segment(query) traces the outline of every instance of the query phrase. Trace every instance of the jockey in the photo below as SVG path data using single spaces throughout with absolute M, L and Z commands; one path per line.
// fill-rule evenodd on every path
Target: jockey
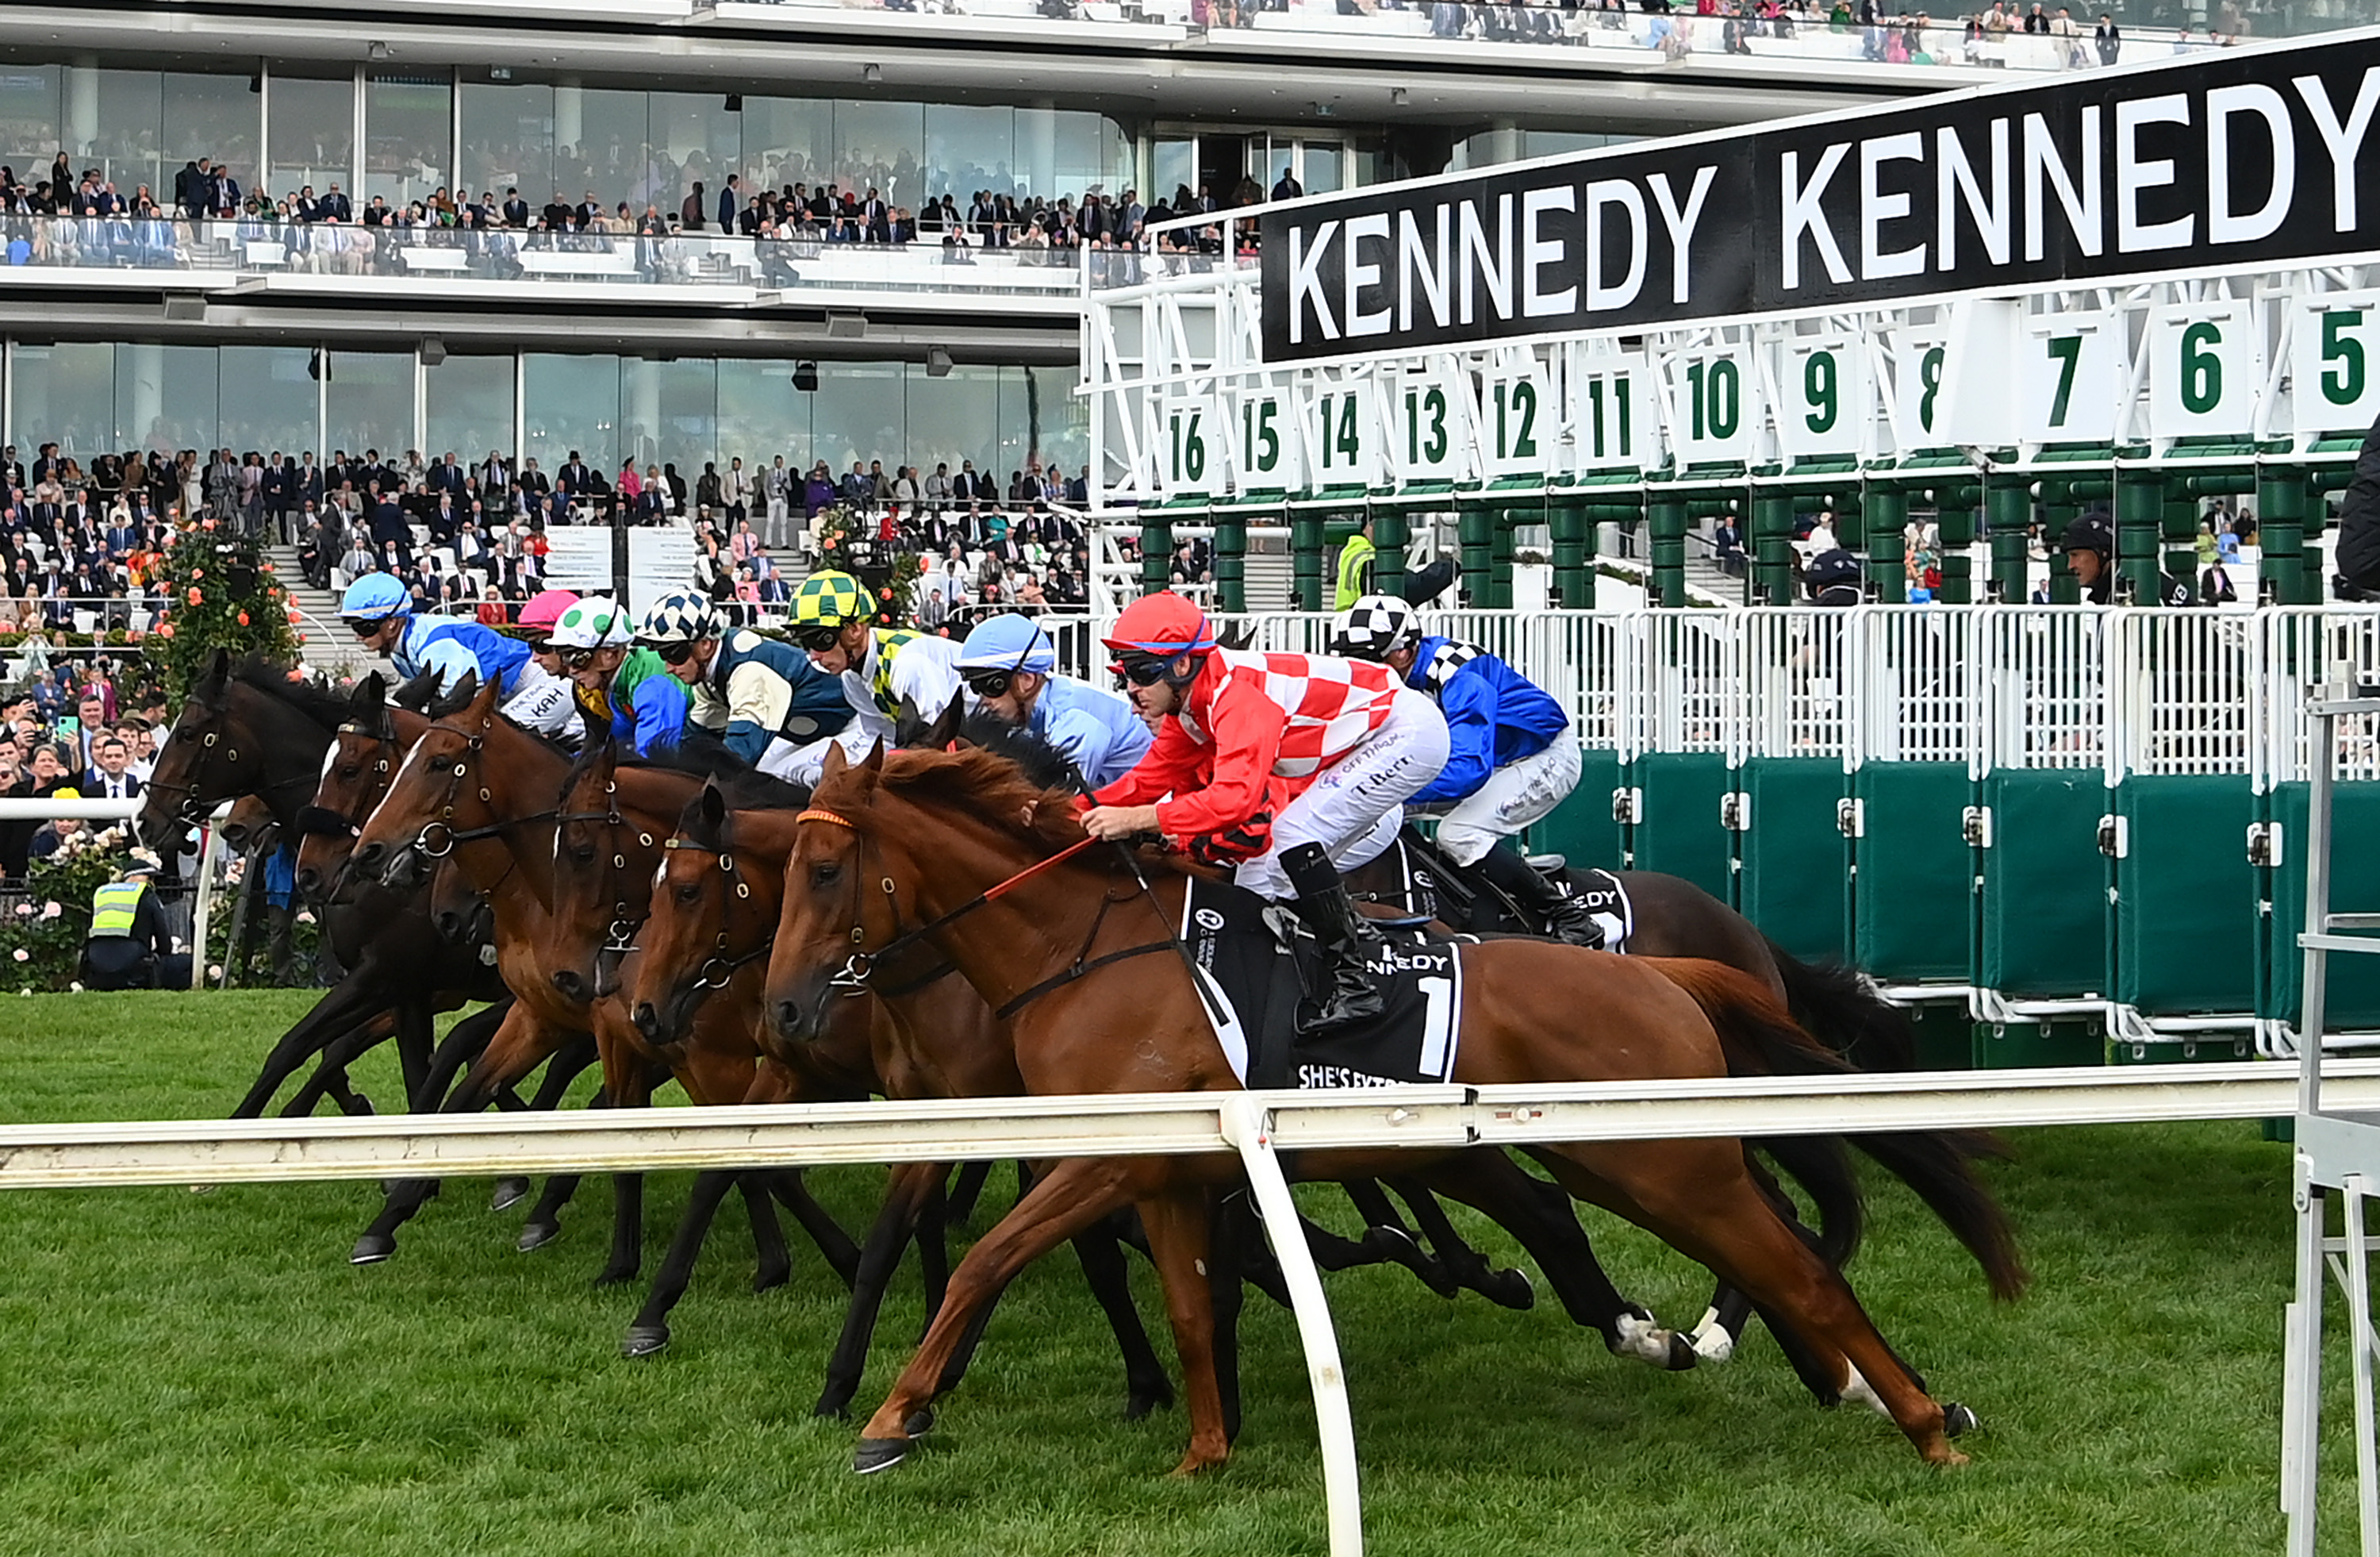
M 578 598 L 574 592 L 563 589 L 540 592 L 521 607 L 516 624 L 539 635 L 530 640 L 532 659 L 550 675 L 562 677 L 566 672 L 551 639 L 551 627 Z
M 576 712 L 566 683 L 550 675 L 532 659 L 530 646 L 470 619 L 415 617 L 411 613 L 412 595 L 394 576 L 377 571 L 356 580 L 344 594 L 339 613 L 363 649 L 387 656 L 402 677 L 435 672 L 441 690 L 451 690 L 467 673 L 475 675 L 481 685 L 498 685 L 501 712 L 524 726 L 547 736 L 560 736 L 570 728 Z
M 1092 788 L 1114 783 L 1135 765 L 1150 747 L 1151 734 L 1127 699 L 1105 688 L 1056 672 L 1055 650 L 1047 633 L 1024 614 L 1003 614 L 980 622 L 966 637 L 957 662 L 958 674 L 983 708 L 1009 723 L 1022 725 L 1066 755 Z
M 879 738 L 891 747 L 905 701 L 928 723 L 939 719 L 960 691 L 957 645 L 949 638 L 873 626 L 874 612 L 866 585 L 850 574 L 828 569 L 809 575 L 797 589 L 793 604 L 791 636 L 818 671 L 839 678 L 854 719 L 844 738 L 847 752 L 861 758 Z
M 646 614 L 636 635 L 639 644 L 650 647 L 671 676 L 691 687 L 690 722 L 722 735 L 731 752 L 773 776 L 791 776 L 800 757 L 848 724 L 849 713 L 836 681 L 815 671 L 800 651 L 747 627 L 723 634 L 709 599 L 689 590 L 663 594 Z M 822 762 L 822 748 L 811 762 Z
M 553 626 L 549 640 L 564 658 L 581 715 L 590 731 L 607 729 L 638 758 L 675 746 L 688 720 L 692 701 L 685 683 L 671 674 L 655 650 L 633 643 L 626 612 L 613 597 L 590 594 L 568 607 Z
M 1307 1026 L 1320 1028 L 1375 1018 L 1385 1004 L 1364 967 L 1363 931 L 1339 874 L 1376 857 L 1393 840 L 1404 803 L 1439 772 L 1449 752 L 1447 727 L 1435 704 L 1379 666 L 1333 657 L 1221 651 L 1202 612 L 1185 598 L 1165 590 L 1128 605 L 1107 639 L 1134 705 L 1158 730 L 1148 755 L 1129 774 L 1098 793 L 1083 822 L 1093 834 L 1109 839 L 1158 831 L 1210 860 L 1238 855 L 1237 882 L 1276 901 L 1288 896 L 1328 954 L 1330 989 Z M 1269 819 L 1269 846 L 1263 843 L 1269 799 L 1279 793 L 1293 796 Z
M 1557 700 L 1495 655 L 1441 636 L 1424 636 L 1413 608 L 1393 597 L 1369 594 L 1341 614 L 1336 625 L 1336 645 L 1347 654 L 1384 663 L 1413 687 L 1435 698 L 1449 727 L 1451 754 L 1441 772 L 1407 802 L 1409 811 L 1440 818 L 1436 843 L 1457 866 L 1476 869 L 1490 886 L 1544 921 L 1552 936 L 1571 944 L 1600 948 L 1604 935 L 1584 904 L 1534 869 L 1519 852 L 1495 846 L 1551 812 L 1581 780 L 1581 749 L 1568 735 L 1570 721 Z

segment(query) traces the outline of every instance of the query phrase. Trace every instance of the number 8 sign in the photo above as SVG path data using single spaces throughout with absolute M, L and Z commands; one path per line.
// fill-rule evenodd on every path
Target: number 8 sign
M 2366 428 L 2380 416 L 2380 293 L 2337 293 L 2301 299 L 2292 324 L 2291 356 L 2292 422 L 2301 435 L 2325 432 L 2348 432 Z
M 2151 436 L 2174 437 L 2210 433 L 2246 433 L 2251 431 L 2262 385 L 2262 336 L 2250 304 L 2242 301 L 2164 308 L 2154 316 L 2147 347 L 2151 356 Z

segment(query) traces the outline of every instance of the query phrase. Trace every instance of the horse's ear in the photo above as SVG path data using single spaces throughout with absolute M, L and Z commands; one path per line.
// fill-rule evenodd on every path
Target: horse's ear
M 219 647 L 212 656 L 196 689 L 198 697 L 203 704 L 212 707 L 219 701 L 230 679 L 231 663 L 229 651 Z
M 885 743 L 880 736 L 873 744 L 868 756 L 859 766 L 872 778 L 881 773 L 885 757 Z
M 851 766 L 846 753 L 840 741 L 831 742 L 823 760 L 820 785 L 835 779 Z
M 958 742 L 965 715 L 965 695 L 954 695 L 928 731 L 921 744 L 926 750 L 949 750 Z
M 435 699 L 437 672 L 424 671 L 392 689 L 386 699 L 396 706 L 416 712 L 425 711 Z
M 387 685 L 381 674 L 375 671 L 369 675 L 356 687 L 351 699 L 351 706 L 358 714 L 377 714 L 384 710 L 387 695 Z
M 713 833 L 725 823 L 728 809 L 723 794 L 715 781 L 707 781 L 699 797 L 700 815 L 705 825 L 713 830 Z
M 496 710 L 501 693 L 501 680 L 492 679 L 481 685 L 477 685 L 477 672 L 467 672 L 465 675 L 465 687 L 473 690 L 466 708 L 474 715 L 485 718 L 492 717 Z

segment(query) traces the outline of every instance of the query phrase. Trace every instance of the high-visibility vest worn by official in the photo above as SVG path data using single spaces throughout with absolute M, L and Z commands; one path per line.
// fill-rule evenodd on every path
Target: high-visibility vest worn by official
M 1361 598 L 1371 591 L 1371 574 L 1377 553 L 1376 544 L 1360 531 L 1344 541 L 1339 555 L 1333 610 L 1342 612 L 1348 610 Z
M 94 892 L 91 939 L 112 938 L 129 938 L 133 933 L 138 906 L 147 883 L 136 881 L 103 884 Z

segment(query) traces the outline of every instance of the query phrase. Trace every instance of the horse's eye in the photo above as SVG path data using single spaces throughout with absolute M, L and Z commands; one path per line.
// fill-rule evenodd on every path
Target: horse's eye
M 817 864 L 813 869 L 813 885 L 821 887 L 831 884 L 839 879 L 841 871 L 840 862 L 829 861 Z
M 696 885 L 684 885 L 676 889 L 676 900 L 682 904 L 692 905 L 698 902 L 701 895 L 700 888 Z
M 595 857 L 595 851 L 591 845 L 578 845 L 572 848 L 570 852 L 574 860 L 582 865 L 592 863 Z
M 336 776 L 343 782 L 353 782 L 359 776 L 359 769 L 352 765 L 340 767 Z

